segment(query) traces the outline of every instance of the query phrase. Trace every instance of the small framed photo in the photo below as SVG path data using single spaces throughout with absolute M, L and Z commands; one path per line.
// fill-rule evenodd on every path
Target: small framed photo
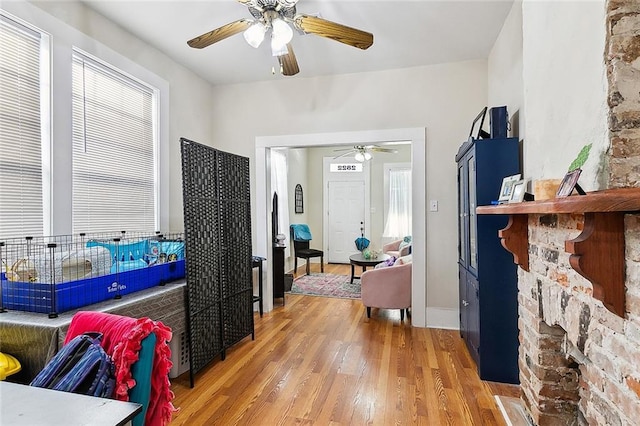
M 577 183 L 581 173 L 581 169 L 577 169 L 567 173 L 563 179 L 557 191 L 556 196 L 558 198 L 570 196 L 573 191 L 577 187 Z M 579 193 L 583 193 L 580 187 Z
M 511 203 L 516 203 L 523 202 L 525 197 L 526 191 L 526 187 L 528 180 L 524 179 L 525 180 L 520 180 L 513 184 L 512 190 L 511 192 L 511 196 L 508 202 Z
M 521 174 L 518 174 L 510 176 L 504 178 L 502 184 L 499 195 L 498 202 L 502 203 L 506 203 L 510 200 L 512 193 L 514 184 L 521 180 Z

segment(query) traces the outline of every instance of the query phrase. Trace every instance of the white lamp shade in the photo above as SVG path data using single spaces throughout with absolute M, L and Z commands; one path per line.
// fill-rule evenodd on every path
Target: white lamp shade
M 271 42 L 272 56 L 275 56 L 273 57 L 285 55 L 288 53 L 288 49 L 286 44 L 280 44 L 277 39 L 272 38 Z
M 291 27 L 283 20 L 278 18 L 279 19 L 273 19 L 271 23 L 272 29 L 271 41 L 272 55 L 275 56 L 285 55 L 288 51 L 286 45 L 292 40 L 293 36 L 293 31 Z
M 255 48 L 259 47 L 263 40 L 267 31 L 267 27 L 261 22 L 257 21 L 246 30 L 244 31 L 243 35 L 248 44 Z
M 372 154 L 368 152 L 364 152 L 364 159 L 368 161 L 369 160 L 372 158 Z
M 354 157 L 356 161 L 363 162 L 365 161 L 365 155 L 362 154 L 364 153 L 358 152 L 357 152 Z

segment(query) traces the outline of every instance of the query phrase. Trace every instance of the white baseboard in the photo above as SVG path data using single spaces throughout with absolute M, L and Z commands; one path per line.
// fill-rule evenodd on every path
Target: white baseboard
M 459 309 L 441 308 L 431 308 L 427 307 L 426 312 L 426 322 L 427 328 L 437 328 L 444 329 L 459 330 Z

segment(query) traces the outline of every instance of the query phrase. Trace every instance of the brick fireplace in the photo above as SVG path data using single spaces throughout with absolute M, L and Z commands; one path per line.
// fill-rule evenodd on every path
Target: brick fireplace
M 529 272 L 519 268 L 519 319 L 520 341 L 519 367 L 523 401 L 531 421 L 538 425 L 627 425 L 640 423 L 640 214 L 625 214 L 624 231 L 625 304 L 623 317 L 612 312 L 593 296 L 594 289 L 591 283 L 572 268 L 569 261 L 570 254 L 565 251 L 565 242 L 579 236 L 585 224 L 583 214 L 528 214 Z M 640 3 L 636 0 L 609 0 L 607 4 L 606 43 L 605 60 L 607 64 L 610 150 L 602 167 L 609 172 L 607 187 L 640 187 Z M 598 254 L 608 256 L 607 251 Z

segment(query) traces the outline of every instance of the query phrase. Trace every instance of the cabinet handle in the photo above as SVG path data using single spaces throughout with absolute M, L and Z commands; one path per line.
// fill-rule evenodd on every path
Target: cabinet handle
M 465 307 L 469 305 L 469 303 L 465 300 L 463 298 L 462 303 L 464 307 L 465 305 Z

